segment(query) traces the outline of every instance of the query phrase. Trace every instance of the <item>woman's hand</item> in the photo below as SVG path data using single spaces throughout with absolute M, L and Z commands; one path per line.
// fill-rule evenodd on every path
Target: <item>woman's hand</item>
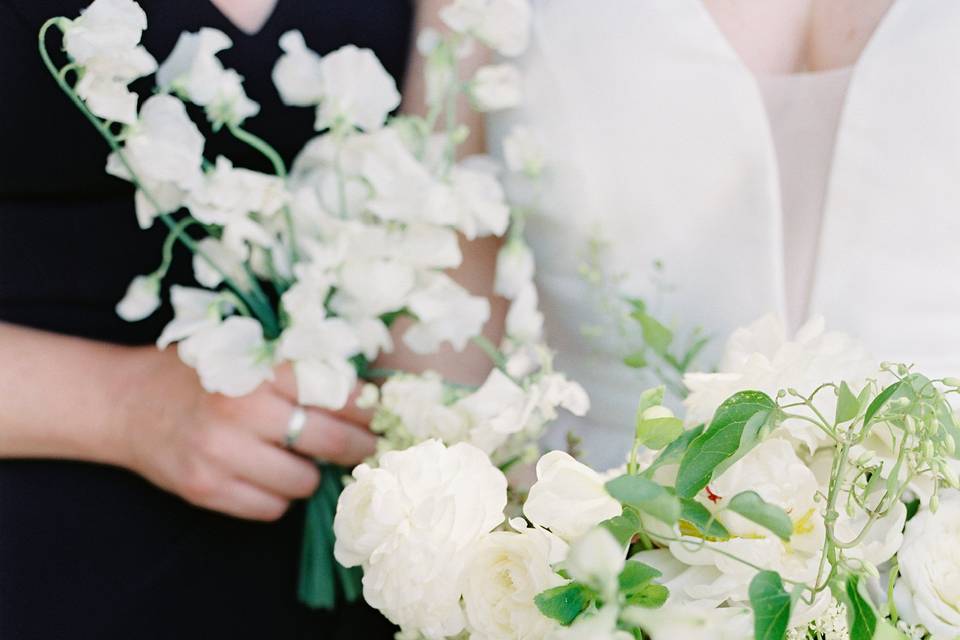
M 274 383 L 265 383 L 252 394 L 237 399 L 203 391 L 194 371 L 181 362 L 172 348 L 161 353 L 152 347 L 135 348 L 135 373 L 131 376 L 118 413 L 118 439 L 117 462 L 196 505 L 243 518 L 274 521 L 285 512 L 291 500 L 311 496 L 321 479 L 312 458 L 348 466 L 358 463 L 373 452 L 376 438 L 365 428 L 369 417 L 353 407 L 335 415 L 307 408 L 307 421 L 292 450 L 285 449 L 284 442 L 290 420 L 297 407 L 293 372 L 287 367 L 278 368 Z

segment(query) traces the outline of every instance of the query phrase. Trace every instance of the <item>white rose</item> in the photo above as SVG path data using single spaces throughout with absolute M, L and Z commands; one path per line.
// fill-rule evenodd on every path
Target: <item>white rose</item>
M 320 68 L 321 58 L 317 53 L 307 48 L 301 32 L 297 30 L 291 30 L 283 34 L 279 40 L 279 46 L 284 51 L 272 70 L 272 78 L 283 103 L 293 106 L 311 106 L 319 103 L 323 96 L 323 87 Z
M 444 341 L 449 342 L 456 351 L 462 351 L 470 339 L 479 335 L 490 314 L 489 301 L 485 298 L 471 295 L 445 274 L 426 272 L 421 275 L 420 282 L 408 299 L 407 306 L 417 319 L 404 335 L 404 341 L 415 353 L 434 353 Z
M 518 56 L 527 48 L 532 14 L 529 0 L 455 0 L 452 4 L 442 10 L 440 14 L 444 22 L 453 30 L 463 33 L 470 33 L 504 56 Z
M 762 391 L 773 397 L 779 389 L 794 388 L 801 393 L 809 393 L 825 381 L 847 381 L 856 387 L 875 371 L 875 364 L 860 345 L 842 333 L 825 331 L 823 318 L 813 318 L 792 339 L 788 338 L 783 321 L 769 314 L 748 326 L 735 331 L 728 340 L 724 357 L 717 373 L 691 373 L 684 376 L 684 384 L 690 391 L 685 403 L 690 423 L 708 422 L 719 405 L 736 392 L 748 389 Z M 806 445 L 811 452 L 826 442 L 826 435 L 814 425 L 802 420 L 787 420 L 781 428 L 790 439 Z M 817 409 L 824 415 L 831 416 L 835 413 L 836 397 L 823 391 L 816 396 Z M 794 409 L 803 413 L 803 407 Z
M 154 274 L 146 276 L 142 275 L 136 276 L 130 283 L 124 296 L 116 306 L 116 313 L 123 319 L 129 322 L 141 320 L 151 315 L 160 305 L 160 279 Z
M 150 74 L 157 68 L 155 59 L 139 44 L 142 32 L 147 26 L 146 14 L 139 5 L 131 0 L 95 0 L 74 20 L 67 22 L 64 31 L 64 47 L 71 59 L 84 68 L 84 73 L 76 87 L 77 92 L 93 113 L 107 120 L 130 125 L 136 120 L 137 95 L 127 89 L 127 85 L 135 79 Z
M 941 493 L 940 505 L 935 514 L 927 508 L 922 509 L 907 523 L 903 545 L 898 556 L 900 575 L 894 589 L 894 601 L 901 618 L 912 624 L 922 624 L 929 632 L 932 640 L 952 640 L 960 635 L 960 555 L 957 543 L 960 538 L 960 494 L 949 489 Z
M 544 160 L 541 146 L 535 135 L 527 126 L 515 126 L 503 141 L 503 155 L 508 168 L 513 172 L 520 173 L 532 178 L 539 176 L 543 169 Z
M 621 504 L 606 492 L 604 477 L 562 451 L 552 451 L 541 457 L 536 466 L 537 481 L 531 488 L 523 508 L 524 515 L 534 524 L 549 529 L 555 534 L 568 541 L 578 538 L 603 521 L 621 514 L 622 510 Z
M 625 547 L 618 542 L 608 530 L 597 526 L 572 544 L 564 565 L 572 579 L 597 589 L 607 601 L 615 599 L 619 588 L 618 577 L 625 565 Z
M 401 97 L 395 82 L 371 50 L 359 48 L 353 45 L 347 45 L 323 57 L 318 68 L 323 94 L 317 110 L 315 129 L 320 130 L 335 126 L 339 122 L 371 132 L 382 127 L 389 113 L 399 106 Z
M 157 83 L 161 90 L 175 92 L 182 97 L 205 108 L 209 120 L 216 124 L 238 124 L 259 112 L 259 105 L 248 98 L 242 87 L 242 78 L 235 70 L 226 70 L 215 54 L 232 46 L 232 42 L 228 36 L 219 30 L 205 27 L 194 33 L 182 32 L 172 52 L 157 71 Z
M 465 568 L 462 582 L 464 605 L 471 637 L 480 640 L 501 640 L 542 638 L 558 625 L 539 611 L 534 601 L 535 597 L 544 590 L 562 585 L 567 582 L 553 570 L 552 565 L 562 561 L 566 552 L 566 545 L 556 537 L 540 529 L 532 528 L 521 528 L 516 531 L 497 531 L 484 536 L 471 552 L 471 556 Z
M 261 325 L 253 318 L 232 316 L 215 326 L 201 330 L 179 343 L 178 353 L 183 361 L 196 369 L 203 387 L 208 391 L 234 397 L 246 395 L 254 390 L 265 381 L 273 379 L 273 358 L 270 347 L 265 342 Z
M 219 325 L 224 315 L 232 310 L 232 306 L 225 302 L 222 294 L 202 289 L 173 285 L 170 290 L 172 304 L 174 311 L 174 319 L 165 327 L 157 341 L 158 348 L 163 349 L 170 344 L 184 339 L 196 333 Z
M 532 281 L 534 272 L 534 258 L 529 246 L 523 240 L 514 239 L 507 242 L 499 251 L 496 266 L 495 292 L 508 299 L 514 299 L 519 295 L 525 285 Z
M 336 534 L 335 557 L 346 566 L 363 565 L 364 598 L 405 631 L 418 631 L 431 639 L 459 634 L 466 624 L 461 602 L 462 571 L 470 549 L 475 548 L 480 539 L 501 523 L 506 502 L 506 478 L 478 448 L 462 443 L 447 448 L 437 440 L 429 440 L 404 450 L 387 452 L 380 459 L 379 474 L 373 475 L 367 465 L 361 465 L 354 471 L 355 485 L 341 496 L 334 525 Z M 379 506 L 387 502 L 390 507 L 383 513 Z
M 522 77 L 519 71 L 515 66 L 509 64 L 486 65 L 477 70 L 469 86 L 470 95 L 477 109 L 484 111 L 492 111 L 516 107 L 522 102 Z

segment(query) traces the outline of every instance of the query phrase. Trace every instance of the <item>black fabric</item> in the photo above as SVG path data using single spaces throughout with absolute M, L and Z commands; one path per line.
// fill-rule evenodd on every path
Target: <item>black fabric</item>
M 359 604 L 330 614 L 311 612 L 295 601 L 303 509 L 295 508 L 277 524 L 245 522 L 195 508 L 123 470 L 84 463 L 0 460 L 0 640 L 255 638 L 388 638 L 392 630 L 380 617 Z M 104 174 L 107 145 L 61 92 L 43 66 L 37 52 L 37 33 L 43 21 L 56 14 L 74 18 L 88 2 L 73 0 L 0 0 L 0 320 L 57 332 L 130 345 L 153 343 L 172 313 L 167 305 L 145 322 L 125 323 L 113 311 L 131 277 L 157 268 L 164 232 L 159 223 L 146 233 L 137 227 L 130 184 Z M 206 26 L 222 29 L 235 43 L 220 59 L 244 75 L 246 92 L 261 105 L 261 112 L 244 126 L 272 143 L 289 162 L 312 133 L 313 109 L 284 107 L 270 79 L 281 33 L 300 28 L 309 46 L 322 54 L 349 43 L 372 48 L 399 82 L 407 65 L 413 9 L 406 0 L 280 0 L 261 32 L 251 36 L 239 30 L 207 0 L 142 0 L 149 24 L 143 43 L 160 62 L 170 52 L 180 32 Z M 197 118 L 206 137 L 205 156 L 228 155 L 236 165 L 268 171 L 270 167 L 257 153 L 224 133 L 214 134 Z M 172 282 L 190 283 L 189 257 L 180 252 L 170 276 Z M 145 97 L 149 95 L 152 78 L 133 85 Z M 60 60 L 59 36 L 51 35 L 50 46 Z

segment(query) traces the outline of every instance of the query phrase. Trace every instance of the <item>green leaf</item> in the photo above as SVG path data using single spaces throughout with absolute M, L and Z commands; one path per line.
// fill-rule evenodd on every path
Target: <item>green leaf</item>
M 645 420 L 639 418 L 636 431 L 636 437 L 642 444 L 650 449 L 657 450 L 662 449 L 674 441 L 683 434 L 684 430 L 682 421 L 675 417 L 663 417 Z
M 897 381 L 884 389 L 878 394 L 870 404 L 867 409 L 864 416 L 864 425 L 869 425 L 872 419 L 877 413 L 898 389 L 902 385 L 901 381 Z
M 655 578 L 659 577 L 663 574 L 657 569 L 639 561 L 633 560 L 625 562 L 625 567 L 618 576 L 619 588 L 621 594 L 626 595 L 630 595 L 639 591 Z
M 641 524 L 638 514 L 632 508 L 625 508 L 622 514 L 601 522 L 600 525 L 608 530 L 617 540 L 623 547 L 627 546 L 636 534 L 640 532 L 641 528 Z
M 717 519 L 712 519 L 710 511 L 702 504 L 691 498 L 681 498 L 681 532 L 684 523 L 688 523 L 703 537 L 715 540 L 724 540 L 729 539 L 730 535 L 726 528 Z
M 673 339 L 673 332 L 668 328 L 644 311 L 638 309 L 630 315 L 640 323 L 644 341 L 654 352 L 661 356 L 667 354 L 669 346 Z
M 706 486 L 711 479 L 717 466 L 738 452 L 745 425 L 759 412 L 770 412 L 776 408 L 775 402 L 767 395 L 758 391 L 741 391 L 725 401 L 718 409 L 709 427 L 689 445 L 681 460 L 676 483 L 677 493 L 683 497 L 692 497 Z
M 665 488 L 645 477 L 637 475 L 624 475 L 605 483 L 608 493 L 623 504 L 632 506 L 667 524 L 671 525 L 677 522 L 680 516 L 681 508 L 679 500 Z
M 628 367 L 641 369 L 647 366 L 648 362 L 643 351 L 638 351 L 626 356 L 623 361 Z
M 687 430 L 665 448 L 649 467 L 643 471 L 642 475 L 651 478 L 656 469 L 666 464 L 672 464 L 680 461 L 690 444 L 692 442 L 701 435 L 705 427 L 704 425 L 698 425 L 697 427 Z
M 638 416 L 651 407 L 662 405 L 665 395 L 665 385 L 660 386 L 647 389 L 641 393 L 638 404 L 637 413 Z
M 749 520 L 766 528 L 785 541 L 789 541 L 793 531 L 793 524 L 787 513 L 782 509 L 765 501 L 759 494 L 752 490 L 748 490 L 733 496 L 728 503 L 727 508 Z
M 682 370 L 685 372 L 690 367 L 694 360 L 702 350 L 710 341 L 710 336 L 703 336 L 694 341 L 685 354 L 681 362 Z
M 909 640 L 906 635 L 901 632 L 887 619 L 880 619 L 873 640 Z
M 835 420 L 837 424 L 853 420 L 859 412 L 860 406 L 860 401 L 853 393 L 848 384 L 844 380 L 839 388 Z
M 877 627 L 877 615 L 869 601 L 862 596 L 859 587 L 859 578 L 855 574 L 848 578 L 845 589 L 847 602 L 850 631 L 850 640 L 872 640 Z
M 627 605 L 636 606 L 646 608 L 659 608 L 665 603 L 669 596 L 669 590 L 664 585 L 658 584 L 647 584 L 635 592 L 627 596 L 625 599 Z
M 712 476 L 716 478 L 747 454 L 755 446 L 761 442 L 772 429 L 773 419 L 777 412 L 765 411 L 758 411 L 745 424 L 741 433 L 739 445 L 732 455 L 719 463 L 714 470 Z
M 784 589 L 782 580 L 779 574 L 773 571 L 760 571 L 752 580 L 749 587 L 749 597 L 754 613 L 755 640 L 785 640 L 789 622 L 792 601 L 791 597 Z
M 543 591 L 534 598 L 535 603 L 542 614 L 557 621 L 563 625 L 568 625 L 589 605 L 592 598 L 592 592 L 585 586 L 575 582 L 566 584 Z

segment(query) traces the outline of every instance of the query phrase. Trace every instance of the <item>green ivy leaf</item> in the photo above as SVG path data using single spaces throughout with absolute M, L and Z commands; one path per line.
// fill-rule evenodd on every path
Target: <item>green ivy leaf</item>
M 775 402 L 767 395 L 758 391 L 741 391 L 725 401 L 718 409 L 709 427 L 700 435 L 690 443 L 681 460 L 676 483 L 677 493 L 683 497 L 692 497 L 706 486 L 711 479 L 717 466 L 738 452 L 745 425 L 756 413 L 773 411 L 776 407 Z
M 859 576 L 853 575 L 848 578 L 845 589 L 850 625 L 850 640 L 872 640 L 877 627 L 877 615 L 869 601 L 861 593 L 859 587 Z
M 726 528 L 717 519 L 711 519 L 711 512 L 702 504 L 691 498 L 681 498 L 681 520 L 687 523 L 696 529 L 702 537 L 718 540 L 724 540 L 729 539 L 730 535 Z
M 618 576 L 619 588 L 621 594 L 628 596 L 639 591 L 650 583 L 653 579 L 661 576 L 662 574 L 659 570 L 646 564 L 636 560 L 630 560 L 625 563 L 625 567 Z
M 684 430 L 682 421 L 675 417 L 663 417 L 645 420 L 638 419 L 636 434 L 637 439 L 645 446 L 654 450 L 663 449 L 683 434 Z
M 835 419 L 838 424 L 852 420 L 856 417 L 860 409 L 860 402 L 857 396 L 854 395 L 848 384 L 845 381 L 840 383 Z
M 624 548 L 628 545 L 636 534 L 640 532 L 641 526 L 639 515 L 631 508 L 625 508 L 621 515 L 611 518 L 600 523 L 600 525 L 608 530 Z
M 669 596 L 669 590 L 664 585 L 658 584 L 648 584 L 626 597 L 625 600 L 627 605 L 636 606 L 644 608 L 659 608 L 665 603 Z
M 728 503 L 727 508 L 749 520 L 766 528 L 785 541 L 789 541 L 793 531 L 793 524 L 787 513 L 782 509 L 765 501 L 756 491 L 748 490 L 733 496 Z
M 543 591 L 534 598 L 535 603 L 542 614 L 557 621 L 563 625 L 569 625 L 591 602 L 593 595 L 590 589 L 583 585 L 575 582 L 566 584 Z
M 665 488 L 649 479 L 639 475 L 623 475 L 606 483 L 605 487 L 610 495 L 625 505 L 630 505 L 669 525 L 676 523 L 680 517 L 681 508 L 679 500 Z
M 873 418 L 891 397 L 900 387 L 902 381 L 897 381 L 887 387 L 878 394 L 870 404 L 867 409 L 864 416 L 864 425 L 869 425 Z
M 787 632 L 791 609 L 792 601 L 791 597 L 784 589 L 782 580 L 779 574 L 773 571 L 760 571 L 752 580 L 749 587 L 749 597 L 754 613 L 755 640 L 785 640 Z

